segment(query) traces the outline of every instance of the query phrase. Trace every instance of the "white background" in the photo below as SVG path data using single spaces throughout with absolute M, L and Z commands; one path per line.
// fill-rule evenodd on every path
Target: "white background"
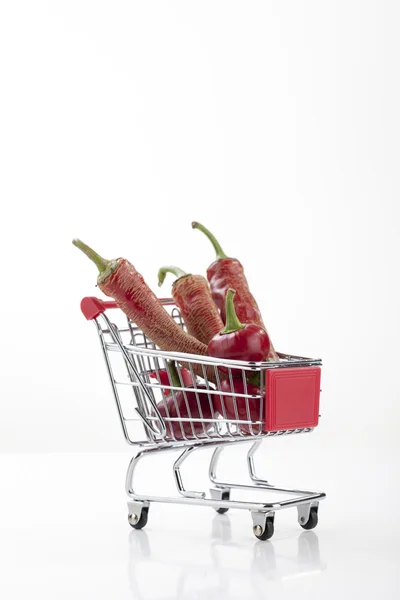
M 174 263 L 189 271 L 203 273 L 213 259 L 212 247 L 189 223 L 201 220 L 220 237 L 227 253 L 241 258 L 277 349 L 324 358 L 323 437 L 351 436 L 353 443 L 378 443 L 395 435 L 400 415 L 398 378 L 393 365 L 382 359 L 395 359 L 399 332 L 398 251 L 398 176 L 400 124 L 398 72 L 398 5 L 390 2 L 88 2 L 72 2 L 3 2 L 0 16 L 2 215 L 2 344 L 0 446 L 1 451 L 119 450 L 123 445 L 94 328 L 83 319 L 78 306 L 82 296 L 96 294 L 96 269 L 70 243 L 78 235 L 107 257 L 127 256 L 155 290 L 158 266 Z M 169 294 L 170 278 L 161 293 Z
M 96 294 L 96 268 L 72 246 L 71 239 L 77 235 L 107 257 L 127 256 L 156 291 L 157 269 L 167 262 L 201 274 L 213 260 L 211 245 L 189 226 L 193 219 L 201 221 L 219 237 L 227 253 L 241 260 L 277 349 L 324 359 L 321 427 L 311 436 L 269 444 L 276 472 L 327 490 L 325 540 L 335 538 L 337 521 L 351 513 L 362 531 L 381 518 L 392 536 L 400 528 L 393 494 L 399 490 L 397 462 L 400 401 L 397 364 L 399 328 L 399 161 L 400 157 L 399 4 L 393 1 L 170 1 L 17 1 L 0 3 L 0 92 L 1 302 L 0 447 L 5 485 L 16 522 L 22 508 L 15 500 L 30 470 L 43 473 L 29 483 L 43 512 L 32 525 L 54 527 L 60 512 L 52 515 L 47 490 L 52 490 L 57 453 L 126 452 L 94 328 L 78 310 L 81 297 Z M 90 469 L 100 473 L 104 455 L 99 453 L 84 473 L 69 480 L 71 494 L 81 495 L 69 524 L 85 522 L 80 512 L 89 494 Z M 124 509 L 112 498 L 103 515 L 114 510 L 110 523 L 119 522 Z M 67 472 L 87 463 L 82 453 L 62 463 Z M 125 459 L 120 455 L 104 473 L 106 484 Z M 329 545 L 332 565 L 342 550 Z M 170 278 L 160 293 L 169 295 Z M 169 515 L 169 507 L 159 507 L 160 515 Z M 371 566 L 361 561 L 360 574 Z

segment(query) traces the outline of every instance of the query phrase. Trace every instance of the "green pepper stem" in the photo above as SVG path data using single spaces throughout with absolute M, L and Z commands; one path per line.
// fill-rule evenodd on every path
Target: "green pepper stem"
M 167 364 L 170 377 L 172 384 L 173 387 L 177 387 L 178 388 L 182 387 L 178 373 L 175 362 L 173 361 L 168 361 Z
M 223 250 L 220 244 L 212 233 L 206 228 L 201 224 L 197 222 L 192 222 L 192 229 L 198 229 L 203 232 L 206 236 L 211 242 L 215 250 L 216 254 L 216 260 L 223 259 L 228 258 L 228 257 Z
M 110 265 L 112 261 L 107 260 L 102 257 L 91 248 L 79 239 L 75 238 L 72 242 L 75 246 L 81 250 L 88 258 L 94 262 L 98 269 L 100 274 L 104 272 Z
M 166 276 L 167 273 L 171 273 L 175 275 L 178 279 L 186 275 L 186 272 L 179 268 L 180 267 L 172 266 L 164 266 L 159 269 L 158 274 L 158 285 L 160 286 L 164 283 Z
M 226 317 L 225 328 L 220 332 L 222 335 L 232 333 L 244 328 L 244 326 L 239 320 L 236 314 L 234 303 L 234 298 L 236 291 L 230 288 L 227 292 L 226 297 Z
M 249 372 L 246 376 L 246 379 L 248 383 L 255 386 L 260 387 L 261 378 L 259 372 L 255 372 L 253 375 L 253 373 L 249 374 Z

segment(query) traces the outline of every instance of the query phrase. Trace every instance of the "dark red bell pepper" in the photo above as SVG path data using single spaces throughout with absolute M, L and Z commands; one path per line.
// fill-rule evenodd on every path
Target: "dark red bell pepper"
M 225 327 L 221 332 L 214 336 L 208 345 L 208 352 L 210 356 L 221 358 L 239 360 L 250 362 L 260 362 L 266 360 L 270 349 L 270 341 L 267 333 L 264 328 L 253 323 L 242 324 L 238 318 L 235 309 L 234 302 L 235 290 L 229 288 L 226 295 L 226 323 Z M 239 377 L 242 373 L 241 369 L 233 369 L 232 374 Z M 222 371 L 227 368 L 221 367 Z
M 211 242 L 216 252 L 216 260 L 207 268 L 207 278 L 209 282 L 213 299 L 220 311 L 222 319 L 225 323 L 225 300 L 227 291 L 230 287 L 236 290 L 235 305 L 237 316 L 242 323 L 253 323 L 262 327 L 266 330 L 259 308 L 255 299 L 250 291 L 243 267 L 237 259 L 228 257 L 223 250 L 220 244 L 212 233 L 201 224 L 197 222 L 193 222 L 192 227 L 203 232 Z M 268 360 L 275 361 L 280 361 L 271 342 L 268 356 Z
M 223 323 L 217 307 L 212 298 L 209 285 L 206 279 L 200 275 L 187 274 L 180 268 L 173 266 L 165 266 L 160 268 L 158 273 L 159 285 L 162 285 L 168 272 L 173 274 L 178 277 L 174 282 L 172 288 L 172 295 L 176 304 L 180 310 L 189 334 L 193 336 L 206 345 L 215 334 L 221 330 Z

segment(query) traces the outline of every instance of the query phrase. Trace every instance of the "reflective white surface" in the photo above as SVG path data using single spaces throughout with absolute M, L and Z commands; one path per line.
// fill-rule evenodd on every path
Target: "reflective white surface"
M 383 458 L 375 451 L 356 464 L 357 473 L 341 475 L 340 469 L 330 475 L 331 481 L 329 496 L 320 507 L 320 522 L 315 531 L 305 532 L 297 525 L 295 509 L 277 513 L 273 541 L 260 542 L 252 535 L 250 515 L 244 511 L 234 511 L 220 516 L 209 509 L 160 505 L 151 505 L 148 526 L 142 531 L 132 530 L 127 524 L 123 481 L 128 454 L 0 455 L 1 484 L 0 547 L 0 597 L 9 600 L 24 598 L 65 599 L 111 598 L 120 600 L 260 598 L 291 596 L 298 598 L 376 598 L 378 594 L 388 598 L 399 598 L 399 522 L 396 499 L 387 493 L 398 490 L 397 476 L 391 481 L 385 476 L 395 464 L 395 456 L 387 453 L 384 469 L 379 470 L 373 458 L 383 463 Z M 345 496 L 336 483 L 341 480 L 348 490 Z M 164 471 L 158 474 L 160 486 L 165 484 Z

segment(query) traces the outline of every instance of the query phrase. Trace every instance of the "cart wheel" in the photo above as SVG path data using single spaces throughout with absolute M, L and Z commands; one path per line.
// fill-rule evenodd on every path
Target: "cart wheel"
M 269 539 L 273 536 L 274 532 L 274 518 L 272 517 L 267 517 L 265 523 L 265 527 L 263 531 L 261 525 L 255 525 L 253 528 L 253 532 L 256 537 L 260 540 L 264 541 Z
M 128 521 L 131 526 L 135 529 L 142 529 L 147 524 L 149 507 L 147 506 L 148 507 L 143 507 L 141 511 L 140 517 L 138 518 L 136 514 L 129 514 L 128 517 Z
M 301 527 L 306 530 L 310 530 L 315 528 L 317 526 L 318 522 L 318 508 L 317 506 L 313 506 L 310 508 L 310 512 L 308 521 L 304 524 L 300 523 Z
M 224 491 L 221 495 L 221 500 L 225 500 L 229 501 L 230 497 L 230 492 L 228 491 Z M 219 509 L 215 509 L 218 514 L 225 514 L 227 511 L 228 513 L 229 508 L 217 508 Z

